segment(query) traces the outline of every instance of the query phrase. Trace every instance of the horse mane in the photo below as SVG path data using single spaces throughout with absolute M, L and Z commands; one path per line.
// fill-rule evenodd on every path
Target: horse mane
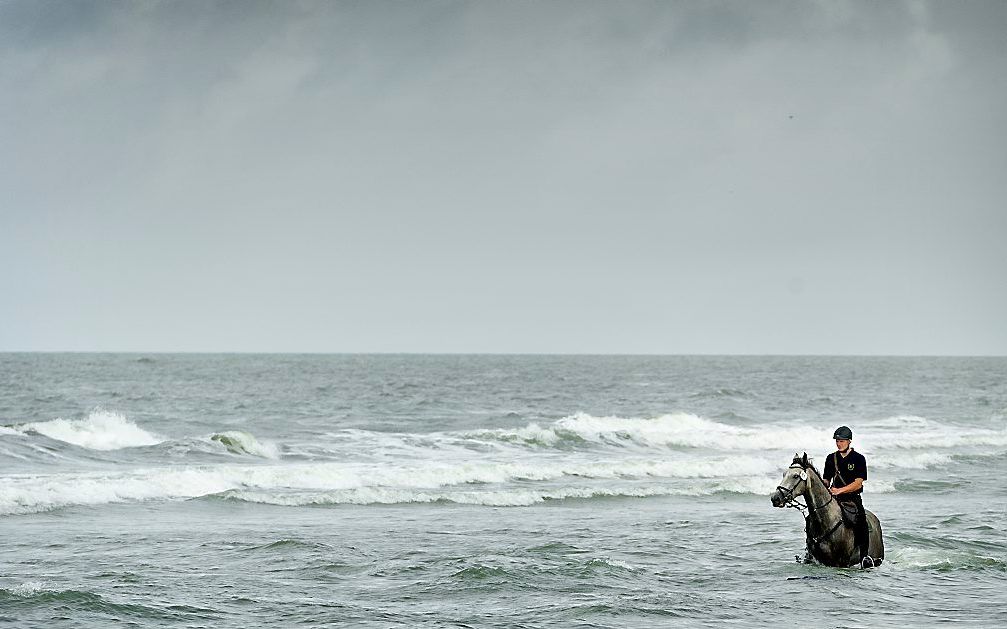
M 819 471 L 815 466 L 812 461 L 811 457 L 808 457 L 808 463 L 807 467 L 814 471 L 817 476 L 824 481 L 823 477 Z M 800 464 L 804 468 L 804 462 L 802 457 L 795 454 L 792 464 Z
M 824 480 L 821 474 L 811 461 L 809 458 L 809 466 L 815 473 L 819 478 Z

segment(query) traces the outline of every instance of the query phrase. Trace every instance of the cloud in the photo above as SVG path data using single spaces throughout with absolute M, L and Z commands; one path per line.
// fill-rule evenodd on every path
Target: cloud
M 8 346 L 256 349 L 803 352 L 1007 352 L 1007 338 L 987 313 L 1003 309 L 995 242 L 1007 230 L 1000 203 L 1004 89 L 991 58 L 1002 58 L 1005 47 L 989 25 L 1000 5 L 975 3 L 952 13 L 939 3 L 492 3 L 436 2 L 252 3 L 246 2 L 60 3 L 12 2 L 0 7 L 0 114 L 0 184 L 8 196 L 0 217 L 7 280 L 22 305 L 0 342 Z M 62 315 L 70 300 L 79 320 Z M 788 290 L 797 276 L 805 290 Z

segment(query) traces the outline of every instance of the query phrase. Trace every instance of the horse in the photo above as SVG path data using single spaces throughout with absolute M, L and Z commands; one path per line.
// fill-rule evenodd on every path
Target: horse
M 854 528 L 850 525 L 845 525 L 840 504 L 830 492 L 817 470 L 808 460 L 805 452 L 803 457 L 795 456 L 776 491 L 770 495 L 774 508 L 793 507 L 808 511 L 805 528 L 807 550 L 804 560 L 805 564 L 816 561 L 824 565 L 835 567 L 847 567 L 860 566 L 860 553 L 854 542 Z M 884 547 L 880 522 L 874 513 L 865 510 L 868 526 L 868 553 L 875 565 L 880 565 L 884 558 Z M 804 497 L 806 504 L 799 503 L 797 497 Z

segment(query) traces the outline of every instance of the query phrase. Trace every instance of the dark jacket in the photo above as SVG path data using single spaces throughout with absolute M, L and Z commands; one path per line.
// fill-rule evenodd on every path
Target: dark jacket
M 823 477 L 827 480 L 831 480 L 833 487 L 840 488 L 852 483 L 854 479 L 859 478 L 866 482 L 868 477 L 866 457 L 855 451 L 851 450 L 845 458 L 837 451 L 828 456 L 825 463 Z M 838 496 L 838 500 L 847 497 L 859 496 L 862 492 L 862 488 L 852 492 Z

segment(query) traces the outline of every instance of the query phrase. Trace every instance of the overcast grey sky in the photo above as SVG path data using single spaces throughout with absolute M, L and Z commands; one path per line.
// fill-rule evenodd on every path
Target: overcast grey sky
M 1001 2 L 158 2 L 16 1 L 0 5 L 0 350 L 638 353 L 1007 354 L 1007 3 Z

